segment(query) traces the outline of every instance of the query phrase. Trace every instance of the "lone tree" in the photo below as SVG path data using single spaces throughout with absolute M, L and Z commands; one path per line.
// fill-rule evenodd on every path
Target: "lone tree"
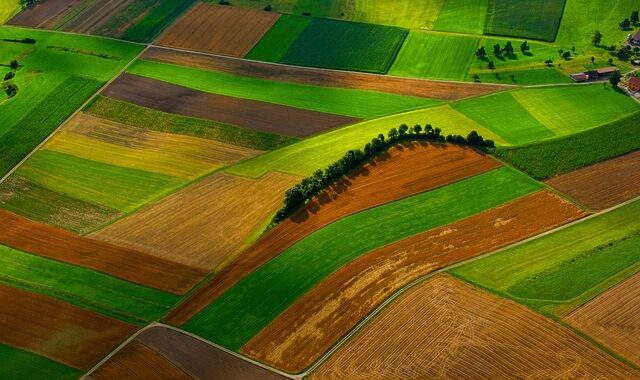
M 492 70 L 495 69 L 495 65 L 493 61 L 494 60 L 490 60 L 488 64 L 488 69 Z
M 15 71 L 16 70 L 18 69 L 19 65 L 18 61 L 14 59 L 15 60 L 11 60 L 10 64 L 10 68 Z
M 616 71 L 612 73 L 609 78 L 609 83 L 610 81 L 611 85 L 615 87 L 616 86 L 620 83 L 622 77 L 619 71 Z
M 602 33 L 600 31 L 596 30 L 593 37 L 592 38 L 592 43 L 595 47 L 596 46 L 600 45 L 601 42 L 603 37 Z
M 620 23 L 620 26 L 622 30 L 629 30 L 631 27 L 631 21 L 627 18 Z
M 477 58 L 481 59 L 485 59 L 486 57 L 486 50 L 484 46 L 482 46 L 477 50 L 475 54 Z
M 633 10 L 630 17 L 630 21 L 633 25 L 637 25 L 640 20 L 639 14 L 639 10 Z
M 530 47 L 527 41 L 526 40 L 520 45 L 520 49 L 522 53 L 525 53 L 529 51 L 530 49 Z
M 514 49 L 510 40 L 505 45 L 503 52 L 508 56 L 512 56 L 514 53 Z
M 493 54 L 496 56 L 501 56 L 502 52 L 502 50 L 500 44 L 495 44 L 493 48 Z

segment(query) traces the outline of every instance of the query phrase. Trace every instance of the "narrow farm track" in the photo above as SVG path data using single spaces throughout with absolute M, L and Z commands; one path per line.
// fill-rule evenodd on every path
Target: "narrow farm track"
M 547 378 L 634 378 L 640 374 L 598 349 L 570 330 L 514 302 L 486 293 L 447 276 L 439 276 L 423 283 L 405 294 L 312 374 L 310 379 L 364 379 L 453 378 L 461 379 L 526 377 Z
M 244 277 L 298 241 L 315 231 L 337 220 L 360 211 L 429 190 L 485 172 L 500 166 L 499 162 L 472 149 L 449 145 L 427 144 L 409 144 L 391 149 L 388 153 L 348 178 L 338 183 L 334 187 L 294 215 L 267 233 L 206 285 L 164 319 L 170 323 L 180 326 Z
M 414 236 L 382 248 L 363 256 L 348 264 L 308 292 L 242 348 L 243 353 L 288 372 L 298 373 L 308 367 L 367 315 L 388 297 L 408 283 L 420 277 L 453 264 L 493 250 L 586 216 L 585 212 L 548 191 L 541 191 L 504 205 L 452 224 Z

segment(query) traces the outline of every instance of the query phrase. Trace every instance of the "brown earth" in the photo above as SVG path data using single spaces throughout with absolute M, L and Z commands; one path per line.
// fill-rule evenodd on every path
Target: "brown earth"
M 607 346 L 617 353 L 640 366 L 640 272 L 620 284 L 597 297 L 565 317 L 565 321 Z
M 207 270 L 212 270 L 241 250 L 247 247 L 253 233 L 265 224 L 266 220 L 281 204 L 285 190 L 300 180 L 298 177 L 274 172 L 269 173 L 256 180 L 231 175 L 219 172 L 194 184 L 163 200 L 115 223 L 90 237 L 136 249 L 164 259 Z
M 168 379 L 177 380 L 186 380 L 192 378 L 189 376 L 159 353 L 135 339 L 122 349 L 90 375 L 90 379 L 103 380 L 120 380 L 124 379 L 137 380 L 164 380 Z
M 172 47 L 228 55 L 238 57 L 244 57 L 280 17 L 279 13 L 261 11 L 236 7 L 200 3 L 194 7 L 158 38 L 157 44 Z
M 66 12 L 76 5 L 85 1 L 86 0 L 42 0 L 42 1 L 34 5 L 23 10 L 8 21 L 7 24 L 12 25 L 31 27 L 48 27 L 52 22 L 52 20 Z
M 101 95 L 166 112 L 212 120 L 252 129 L 298 137 L 305 137 L 340 126 L 355 123 L 360 119 L 306 110 L 263 102 L 218 95 L 195 90 L 152 79 L 129 74 L 122 74 L 103 91 Z
M 640 196 L 640 150 L 617 158 L 600 163 L 549 179 L 546 183 L 567 194 L 578 201 L 595 210 L 602 210 Z
M 385 75 L 351 72 L 336 71 L 325 69 L 299 67 L 253 61 L 243 60 L 219 56 L 209 56 L 201 54 L 171 50 L 153 46 L 144 52 L 142 59 L 153 60 L 207 70 L 218 71 L 235 75 L 278 81 L 298 83 L 320 86 L 370 90 L 392 93 L 403 95 L 437 99 L 455 100 L 479 96 L 507 89 L 506 86 L 459 82 L 448 82 L 397 77 Z
M 131 249 L 124 248 L 111 244 L 83 237 L 43 224 L 32 221 L 4 210 L 0 210 L 0 243 L 13 248 L 70 264 L 92 269 L 139 284 L 181 295 L 185 293 L 197 284 L 206 276 L 207 272 L 142 253 Z
M 88 370 L 129 336 L 135 332 L 136 327 L 55 299 L 2 285 L 0 286 L 0 343 L 33 352 L 81 370 Z
M 570 330 L 514 302 L 481 291 L 448 276 L 439 276 L 411 289 L 388 307 L 311 375 L 311 379 L 473 379 L 605 379 L 625 379 L 638 378 L 640 374 L 597 348 Z
M 382 248 L 360 257 L 333 274 L 306 294 L 283 313 L 242 348 L 242 352 L 268 364 L 289 372 L 299 373 L 308 367 L 386 299 L 409 282 L 434 271 L 552 229 L 586 215 L 586 213 L 548 191 L 541 191 L 496 208 L 449 225 L 420 234 Z
M 71 32 L 91 34 L 94 33 L 108 22 L 111 18 L 134 2 L 136 0 L 99 0 L 87 8 L 65 25 L 63 26 L 63 30 Z
M 244 277 L 309 234 L 337 220 L 360 211 L 455 182 L 500 166 L 497 161 L 470 148 L 437 144 L 419 144 L 415 143 L 393 148 L 379 159 L 367 165 L 357 173 L 342 181 L 287 220 L 269 231 L 256 243 L 166 318 L 168 322 L 180 326 Z

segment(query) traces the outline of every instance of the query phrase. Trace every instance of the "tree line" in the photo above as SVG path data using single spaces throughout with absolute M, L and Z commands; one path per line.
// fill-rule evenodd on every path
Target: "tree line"
M 286 191 L 283 204 L 274 217 L 270 226 L 274 226 L 287 218 L 303 206 L 315 196 L 322 192 L 349 173 L 361 167 L 365 164 L 386 151 L 391 147 L 405 141 L 429 141 L 444 142 L 490 148 L 495 146 L 494 141 L 484 138 L 475 131 L 471 131 L 466 137 L 459 135 L 443 135 L 441 129 L 434 128 L 428 123 L 424 128 L 419 124 L 411 128 L 404 123 L 397 128 L 391 128 L 387 135 L 380 134 L 365 145 L 362 150 L 358 149 L 347 151 L 343 157 L 331 164 L 324 170 L 316 170 L 311 177 L 304 178 L 301 182 Z
M 5 74 L 2 84 L 2 87 L 6 94 L 8 98 L 14 97 L 18 92 L 18 87 L 11 81 L 15 76 L 15 71 L 19 68 L 19 64 L 17 60 L 12 60 L 9 65 L 11 71 Z

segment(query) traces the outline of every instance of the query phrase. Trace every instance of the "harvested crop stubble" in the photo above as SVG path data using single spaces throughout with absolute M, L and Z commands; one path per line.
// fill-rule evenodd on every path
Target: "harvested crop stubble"
M 279 14 L 272 12 L 266 12 L 234 7 L 201 3 L 194 7 L 184 16 L 170 27 L 158 40 L 158 44 L 172 47 L 223 54 L 238 57 L 244 57 L 279 18 Z
M 358 119 L 268 103 L 213 94 L 199 91 L 165 82 L 129 74 L 123 74 L 106 88 L 101 94 L 109 97 L 166 112 L 218 121 L 257 130 L 301 137 L 305 137 L 343 125 L 355 123 Z
M 0 286 L 0 322 L 0 342 L 15 347 L 34 352 L 81 370 L 87 370 L 111 351 L 122 341 L 136 330 L 136 327 L 52 298 L 1 285 Z
M 568 323 L 601 342 L 637 365 L 640 365 L 640 333 L 640 317 L 640 272 L 617 286 L 609 290 L 578 309 L 564 318 Z
M 436 99 L 455 100 L 483 95 L 506 89 L 506 86 L 471 83 L 462 83 L 434 81 L 396 77 L 354 72 L 337 71 L 315 68 L 307 68 L 233 59 L 228 57 L 212 56 L 166 49 L 151 46 L 141 57 L 146 60 L 153 60 L 173 64 L 177 64 L 199 69 L 215 71 L 256 78 L 321 86 L 369 90 Z
M 244 277 L 304 237 L 336 220 L 363 210 L 416 194 L 485 172 L 501 165 L 497 161 L 473 149 L 450 145 L 414 143 L 391 148 L 389 152 L 337 184 L 294 215 L 266 233 L 259 241 L 246 251 L 167 318 L 172 324 L 181 325 Z
M 565 193 L 589 207 L 598 210 L 602 210 L 631 199 L 640 196 L 640 150 L 620 157 L 584 168 L 550 179 L 546 183 Z
M 106 24 L 117 14 L 131 5 L 136 0 L 103 0 L 95 2 L 64 25 L 62 29 L 66 31 L 78 33 L 92 34 L 99 30 Z
M 608 355 L 568 329 L 516 303 L 482 292 L 448 276 L 439 276 L 410 290 L 386 309 L 311 375 L 311 379 L 372 379 L 441 378 L 472 379 L 527 378 L 531 377 L 544 378 L 637 378 L 640 374 Z
M 276 210 L 282 200 L 284 191 L 298 181 L 298 177 L 272 172 L 256 180 L 221 173 L 217 173 L 139 212 L 121 220 L 94 234 L 90 237 L 120 245 L 133 248 L 167 260 L 207 270 L 212 270 L 249 244 L 251 234 L 265 223 L 268 216 Z
M 47 27 L 50 21 L 78 3 L 85 1 L 83 0 L 46 0 L 37 3 L 23 10 L 6 23 L 12 25 L 31 27 Z
M 363 256 L 344 267 L 307 293 L 242 348 L 242 352 L 278 368 L 291 372 L 299 372 L 308 367 L 384 300 L 409 282 L 436 270 L 519 241 L 585 216 L 586 213 L 548 191 L 542 191 L 452 224 L 417 235 L 385 247 Z
M 162 355 L 135 339 L 122 349 L 90 375 L 90 379 L 103 380 L 119 380 L 123 379 L 138 380 L 161 380 L 165 379 L 180 380 L 187 380 L 191 378 L 179 368 L 169 361 Z
M 206 272 L 146 254 L 107 243 L 82 237 L 47 225 L 35 222 L 0 209 L 0 243 L 16 249 L 75 265 L 96 270 L 117 277 L 139 284 L 166 291 L 175 294 L 184 294 L 204 278 L 207 274 Z

